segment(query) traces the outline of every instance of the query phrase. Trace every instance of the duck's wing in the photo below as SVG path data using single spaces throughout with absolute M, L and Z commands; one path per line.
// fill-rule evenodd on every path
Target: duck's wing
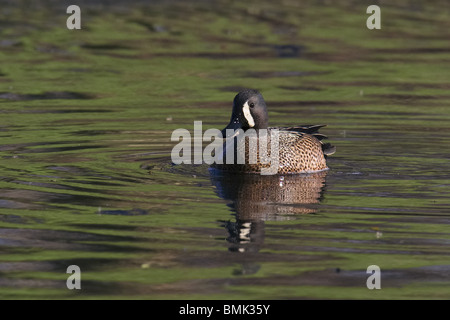
M 284 127 L 276 128 L 282 131 L 287 131 L 296 133 L 301 134 L 308 134 L 312 135 L 318 139 L 321 142 L 322 146 L 323 153 L 326 155 L 331 155 L 335 153 L 336 149 L 337 148 L 329 143 L 323 143 L 322 140 L 328 138 L 327 136 L 320 133 L 319 134 L 319 129 L 326 126 L 327 125 L 299 125 L 301 126 Z
M 327 125 L 300 125 L 302 126 L 283 127 L 277 128 L 282 131 L 287 131 L 299 133 L 304 133 L 309 134 L 314 136 L 319 140 L 325 139 L 328 137 L 327 136 L 320 133 L 319 134 L 319 129 L 326 126 Z

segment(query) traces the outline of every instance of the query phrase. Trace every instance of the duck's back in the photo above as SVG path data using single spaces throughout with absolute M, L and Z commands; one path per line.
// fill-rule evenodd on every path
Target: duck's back
M 224 145 L 223 164 L 214 166 L 223 170 L 235 172 L 260 173 L 262 168 L 267 168 L 271 167 L 271 163 L 272 147 L 270 138 L 274 129 L 278 130 L 278 165 L 277 174 L 285 174 L 302 173 L 319 171 L 328 169 L 325 158 L 324 151 L 324 146 L 320 140 L 325 137 L 316 131 L 322 126 L 306 126 L 302 127 L 276 128 L 269 128 L 266 140 L 256 139 L 258 143 L 252 143 L 249 138 L 245 138 L 245 143 L 234 143 L 234 160 L 233 164 L 226 163 L 226 146 Z M 244 154 L 245 164 L 237 164 L 237 154 Z M 264 143 L 267 141 L 267 154 L 260 152 L 260 143 Z

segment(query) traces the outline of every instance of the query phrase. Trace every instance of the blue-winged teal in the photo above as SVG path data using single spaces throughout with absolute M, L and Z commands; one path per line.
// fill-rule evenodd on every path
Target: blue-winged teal
M 259 133 L 259 129 L 267 129 L 268 135 L 268 154 L 270 157 L 270 138 L 271 130 L 278 129 L 278 170 L 272 173 L 282 174 L 313 172 L 328 169 L 326 162 L 326 156 L 334 153 L 336 148 L 328 143 L 324 144 L 321 140 L 327 137 L 317 131 L 325 125 L 309 125 L 290 127 L 282 127 L 272 128 L 268 127 L 268 114 L 266 104 L 261 94 L 255 90 L 246 90 L 237 94 L 233 102 L 233 108 L 230 122 L 222 132 L 223 137 L 226 137 L 226 129 L 241 129 L 246 133 L 248 129 L 252 128 Z M 223 164 L 215 164 L 214 167 L 222 170 L 236 172 L 260 173 L 262 168 L 267 168 L 271 166 L 265 161 L 260 161 L 259 152 L 259 147 L 251 147 L 255 144 L 249 144 L 247 139 L 244 144 L 234 143 L 234 160 L 233 164 L 226 163 L 226 141 L 224 144 L 223 154 L 218 156 L 223 158 Z M 245 145 L 245 163 L 241 164 L 237 164 L 236 159 L 237 150 Z M 249 161 L 250 156 L 256 154 L 257 161 Z M 232 139 L 236 139 L 235 134 L 234 137 L 228 137 L 227 140 Z M 258 144 L 262 140 L 258 138 Z

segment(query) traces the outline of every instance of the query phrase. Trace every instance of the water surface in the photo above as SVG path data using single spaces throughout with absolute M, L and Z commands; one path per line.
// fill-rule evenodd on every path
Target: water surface
M 0 13 L 0 297 L 4 299 L 100 299 L 336 299 L 450 299 L 450 181 L 449 177 L 450 109 L 449 8 L 447 2 L 404 2 L 397 6 L 382 4 L 382 30 L 367 30 L 365 6 L 350 1 L 337 7 L 311 1 L 304 4 L 238 3 L 224 1 L 187 3 L 174 1 L 167 4 L 155 3 L 124 6 L 101 3 L 89 6 L 82 4 L 82 31 L 67 31 L 64 4 L 45 6 L 37 2 L 34 15 L 20 5 L 5 6 Z M 246 86 L 261 90 L 268 105 L 271 125 L 329 124 L 321 130 L 338 149 L 328 160 L 329 171 L 312 175 L 234 178 L 212 175 L 207 165 L 171 165 L 171 132 L 179 127 L 193 131 L 194 121 L 203 121 L 203 129 L 222 128 L 228 123 L 233 95 Z M 82 271 L 81 290 L 67 290 L 67 266 L 78 265 Z M 366 267 L 377 264 L 381 270 L 381 290 L 368 290 Z

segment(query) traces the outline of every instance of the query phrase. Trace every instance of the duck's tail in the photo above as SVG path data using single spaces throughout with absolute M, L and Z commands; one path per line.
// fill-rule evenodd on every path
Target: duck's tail
M 279 129 L 283 129 L 282 130 L 308 134 L 312 135 L 318 139 L 322 144 L 322 148 L 324 155 L 328 156 L 334 154 L 336 151 L 336 147 L 332 145 L 329 143 L 323 143 L 322 140 L 328 138 L 327 136 L 320 133 L 319 134 L 319 129 L 326 126 L 327 125 L 300 125 L 302 126 L 284 127 Z

